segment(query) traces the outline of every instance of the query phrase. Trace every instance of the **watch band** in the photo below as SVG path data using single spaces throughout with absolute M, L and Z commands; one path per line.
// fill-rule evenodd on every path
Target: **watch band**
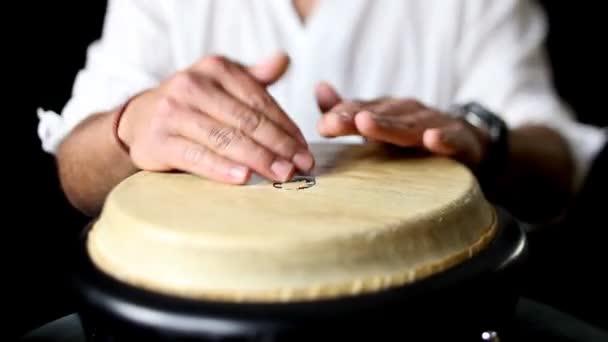
M 486 178 L 494 176 L 501 172 L 505 166 L 508 159 L 509 149 L 509 131 L 505 122 L 497 115 L 476 102 L 471 102 L 457 108 L 457 116 L 486 133 L 489 137 L 489 141 L 483 158 L 477 167 L 476 172 L 479 177 Z

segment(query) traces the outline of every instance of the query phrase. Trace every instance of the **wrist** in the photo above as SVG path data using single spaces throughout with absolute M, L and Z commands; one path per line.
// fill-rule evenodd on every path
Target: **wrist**
M 474 169 L 478 176 L 483 179 L 494 178 L 503 172 L 506 166 L 509 156 L 509 131 L 505 122 L 496 114 L 490 111 L 479 104 L 473 102 L 457 108 L 457 116 L 469 125 L 476 136 L 480 146 L 481 151 L 479 160 Z
M 487 157 L 490 149 L 491 139 L 487 132 L 473 125 L 467 121 L 461 118 L 458 118 L 465 126 L 469 131 L 474 138 L 476 145 L 473 151 L 476 151 L 475 156 L 470 167 L 475 170 L 482 164 Z
M 118 109 L 113 112 L 113 132 L 114 138 L 119 148 L 129 155 L 132 138 L 130 127 L 130 120 L 132 115 L 130 112 L 132 111 L 133 103 L 142 93 L 137 93 L 126 100 Z

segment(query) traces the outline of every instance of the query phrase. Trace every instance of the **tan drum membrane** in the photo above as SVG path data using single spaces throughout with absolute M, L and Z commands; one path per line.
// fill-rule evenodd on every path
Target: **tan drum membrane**
M 298 301 L 353 295 L 414 282 L 458 264 L 481 250 L 495 236 L 496 212 L 485 199 L 474 177 L 466 167 L 449 159 L 415 155 L 397 156 L 373 145 L 313 145 L 317 161 L 314 184 L 308 181 L 308 188 L 286 184 L 274 186 L 272 182 L 260 181 L 244 186 L 220 184 L 182 173 L 161 173 L 141 172 L 123 181 L 109 195 L 102 213 L 89 232 L 87 248 L 96 266 L 117 279 L 141 288 L 192 299 L 220 300 L 233 302 Z

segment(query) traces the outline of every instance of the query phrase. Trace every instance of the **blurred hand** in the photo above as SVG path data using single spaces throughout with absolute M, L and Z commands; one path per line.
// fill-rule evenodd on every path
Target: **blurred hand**
M 327 83 L 322 83 L 317 86 L 316 92 L 317 102 L 323 114 L 318 123 L 318 129 L 321 135 L 328 137 L 334 137 L 350 135 L 359 135 L 370 141 L 381 142 L 403 147 L 418 147 L 436 154 L 452 157 L 472 167 L 476 166 L 482 159 L 488 139 L 481 131 L 464 121 L 450 116 L 428 107 L 418 101 L 410 99 L 382 98 L 370 101 L 343 100 L 335 90 Z
M 177 73 L 158 86 L 136 97 L 127 108 L 119 125 L 118 136 L 129 147 L 132 160 L 139 169 L 159 171 L 180 170 L 221 182 L 240 184 L 248 182 L 251 170 L 275 181 L 284 181 L 292 177 L 296 168 L 306 172 L 313 168 L 314 161 L 301 132 L 266 90 L 267 86 L 278 80 L 285 72 L 289 63 L 287 56 L 279 55 L 254 66 L 246 67 L 223 57 L 206 57 L 185 70 Z

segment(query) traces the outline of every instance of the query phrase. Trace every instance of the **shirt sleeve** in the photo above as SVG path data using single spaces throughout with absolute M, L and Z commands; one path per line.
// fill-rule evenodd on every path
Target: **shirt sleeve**
M 562 135 L 569 146 L 575 161 L 575 191 L 579 190 L 595 157 L 606 141 L 606 132 L 598 127 L 583 124 L 577 121 L 573 111 L 561 99 L 554 88 L 552 77 L 552 72 L 544 47 L 547 30 L 547 21 L 543 10 L 538 3 L 532 0 L 470 0 L 464 15 L 462 36 L 457 55 L 458 75 L 460 82 L 455 97 L 457 104 L 477 100 L 501 115 L 508 125 L 512 128 L 527 124 L 542 124 L 553 129 Z
M 167 73 L 172 63 L 169 35 L 165 5 L 159 0 L 109 0 L 104 20 L 101 38 L 93 43 L 87 48 L 85 66 L 77 73 L 72 89 L 71 96 L 60 113 L 38 108 L 38 135 L 41 140 L 43 150 L 50 153 L 55 153 L 60 143 L 82 120 L 95 113 L 111 110 L 119 105 L 129 97 L 138 92 L 156 85 Z

